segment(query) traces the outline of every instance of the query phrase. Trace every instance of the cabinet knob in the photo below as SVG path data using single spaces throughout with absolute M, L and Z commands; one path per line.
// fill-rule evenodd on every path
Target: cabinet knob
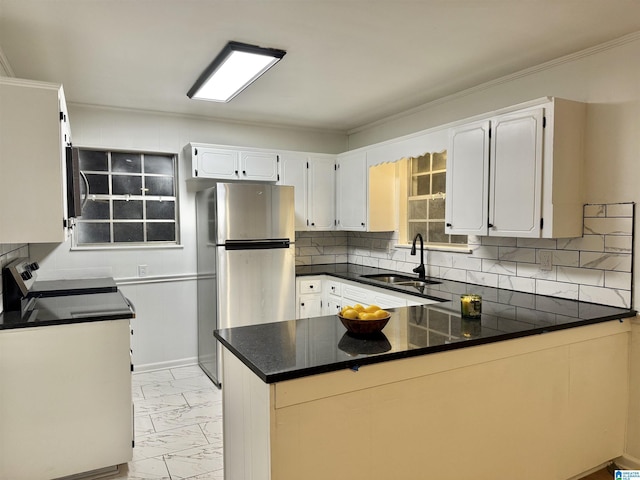
M 446 223 L 446 227 L 452 227 L 452 224 L 450 223 Z
M 247 176 L 245 175 L 247 175 L 245 170 L 243 170 L 242 174 L 243 172 L 243 175 Z
M 315 223 L 313 222 L 312 221 L 311 226 L 315 226 Z
M 364 228 L 365 224 L 364 221 L 363 223 L 362 221 L 361 226 L 363 226 Z
M 238 175 L 239 171 L 237 170 L 235 170 L 235 175 Z
M 313 289 L 313 285 L 310 285 L 309 288 L 312 289 Z
M 305 305 L 303 301 L 300 305 L 303 307 L 305 306 Z
M 495 228 L 495 226 L 493 224 L 489 223 L 488 226 L 490 228 Z

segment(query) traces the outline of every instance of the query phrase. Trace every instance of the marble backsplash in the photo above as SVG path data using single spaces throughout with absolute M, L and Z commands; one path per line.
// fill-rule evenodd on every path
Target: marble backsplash
M 24 244 L 0 244 L 0 268 L 2 268 L 16 258 L 21 257 L 25 257 L 29 255 L 28 245 Z M 2 282 L 0 282 L 0 314 L 3 310 Z
M 568 239 L 540 239 L 485 237 L 469 237 L 469 250 L 464 252 L 425 250 L 425 263 L 430 276 L 480 285 L 622 307 L 632 307 L 632 276 L 634 203 L 611 204 L 589 204 L 584 207 L 583 237 Z M 296 262 L 300 265 L 348 262 L 410 273 L 419 262 L 419 256 L 411 256 L 407 246 L 397 247 L 397 233 L 323 232 L 296 232 Z M 552 258 L 551 270 L 541 269 L 541 252 L 549 252 Z

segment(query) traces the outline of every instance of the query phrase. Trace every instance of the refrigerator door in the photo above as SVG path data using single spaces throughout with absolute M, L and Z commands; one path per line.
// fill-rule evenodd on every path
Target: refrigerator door
M 210 191 L 197 192 L 196 199 L 197 239 L 197 265 L 198 275 L 197 279 L 198 339 L 198 362 L 202 369 L 211 379 L 219 387 L 218 341 L 213 337 L 213 332 L 217 327 L 216 263 L 217 259 L 217 249 L 215 244 L 210 241 L 211 236 L 210 229 L 215 222 L 215 198 Z
M 269 239 L 294 239 L 294 203 L 293 186 L 279 186 L 268 184 L 230 184 L 221 183 L 216 186 L 217 215 L 215 244 L 222 245 L 228 240 L 242 241 L 246 240 Z
M 228 249 L 218 246 L 218 328 L 225 328 L 295 319 L 295 254 L 294 245 L 284 248 L 256 249 Z

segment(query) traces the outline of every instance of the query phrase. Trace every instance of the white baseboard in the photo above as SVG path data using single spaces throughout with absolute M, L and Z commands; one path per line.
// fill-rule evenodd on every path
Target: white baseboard
M 198 361 L 197 357 L 189 357 L 181 359 L 169 361 L 145 364 L 138 364 L 134 365 L 134 373 L 149 372 L 149 371 L 162 370 L 172 368 L 182 367 L 186 366 L 197 365 Z
M 616 458 L 614 461 L 616 465 L 624 469 L 629 470 L 640 470 L 640 459 L 632 456 L 625 453 L 620 457 Z

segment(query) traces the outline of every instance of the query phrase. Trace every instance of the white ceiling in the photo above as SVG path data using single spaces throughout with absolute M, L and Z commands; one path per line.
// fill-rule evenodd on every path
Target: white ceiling
M 68 102 L 200 115 L 215 118 L 316 128 L 344 132 L 452 93 L 636 31 L 640 31 L 640 0 L 425 0 L 419 1 L 285 0 L 0 0 L 0 46 L 16 77 L 63 83 Z M 273 69 L 228 104 L 211 103 L 187 99 L 186 91 L 229 39 L 288 51 L 286 57 Z

